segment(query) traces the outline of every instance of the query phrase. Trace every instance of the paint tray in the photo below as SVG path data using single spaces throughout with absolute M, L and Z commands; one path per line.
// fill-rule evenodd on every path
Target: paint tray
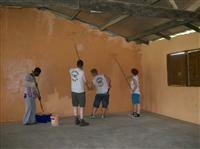
M 51 122 L 51 115 L 53 114 L 49 114 L 40 113 L 36 114 L 35 118 L 36 116 L 36 122 L 39 123 L 46 123 Z

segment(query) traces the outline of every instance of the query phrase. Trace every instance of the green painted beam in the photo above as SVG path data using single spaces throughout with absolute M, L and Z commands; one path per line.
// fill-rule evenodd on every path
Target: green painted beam
M 73 20 L 80 14 L 81 10 L 77 10 L 73 16 L 72 15 L 71 20 Z
M 187 23 L 186 25 L 185 23 L 185 26 L 196 31 L 196 32 L 200 32 L 200 28 L 197 26 L 191 23 Z
M 58 11 L 52 8 L 43 8 L 47 10 L 48 10 L 54 14 L 63 18 L 67 19 L 68 20 L 72 20 L 72 16 L 69 16 Z M 40 7 L 40 9 L 41 9 L 41 8 Z
M 148 41 L 141 39 L 137 39 L 135 42 L 138 44 L 144 44 L 149 45 L 149 41 Z
M 171 38 L 171 37 L 160 32 L 154 34 L 156 34 L 156 35 L 164 38 L 168 40 L 172 39 Z

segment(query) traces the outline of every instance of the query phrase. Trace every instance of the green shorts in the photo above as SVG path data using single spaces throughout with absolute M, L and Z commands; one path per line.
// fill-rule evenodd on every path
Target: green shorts
M 86 101 L 85 92 L 83 93 L 75 93 L 73 92 L 71 93 L 72 97 L 72 103 L 73 107 L 79 107 L 77 106 L 84 107 L 85 107 Z

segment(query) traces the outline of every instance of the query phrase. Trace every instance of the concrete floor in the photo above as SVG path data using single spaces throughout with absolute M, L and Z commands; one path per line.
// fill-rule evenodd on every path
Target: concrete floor
M 103 120 L 102 119 L 90 120 L 87 119 L 91 125 L 87 127 L 80 127 L 73 124 L 72 118 L 65 119 L 61 120 L 61 125 L 58 127 L 53 127 L 49 124 L 40 124 L 29 126 L 24 126 L 18 123 L 0 124 L 1 145 L 1 149 L 10 149 L 14 148 L 25 149 L 67 149 L 80 148 L 93 149 L 97 148 L 118 149 L 150 149 L 148 148 L 157 149 L 195 149 L 200 148 L 200 135 L 199 137 L 200 130 L 200 126 L 157 115 L 150 113 L 143 113 L 143 116 L 140 118 L 136 118 L 132 119 L 125 114 L 112 115 Z

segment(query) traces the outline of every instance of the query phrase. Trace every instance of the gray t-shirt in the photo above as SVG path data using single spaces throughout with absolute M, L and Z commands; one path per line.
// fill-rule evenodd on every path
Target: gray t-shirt
M 93 79 L 93 81 L 92 81 L 96 89 L 96 94 L 106 94 L 107 93 L 109 88 L 108 85 L 107 81 L 104 75 L 96 75 Z
M 84 87 L 86 80 L 85 76 L 84 71 L 79 68 L 73 68 L 69 70 L 71 78 L 71 91 L 77 93 L 81 93 L 85 92 L 85 88 Z

